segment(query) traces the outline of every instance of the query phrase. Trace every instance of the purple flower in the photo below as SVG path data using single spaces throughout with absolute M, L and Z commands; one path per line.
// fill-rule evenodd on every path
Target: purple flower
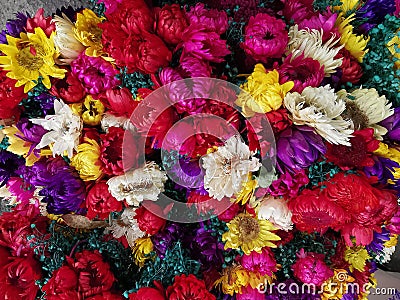
M 197 3 L 196 6 L 192 7 L 187 14 L 188 18 L 189 18 L 190 24 L 196 24 L 205 26 L 208 31 L 215 32 L 218 34 L 223 34 L 227 30 L 228 26 L 228 19 L 227 15 L 225 11 L 219 11 L 215 9 L 206 10 L 203 3 Z
M 181 238 L 182 238 L 183 234 L 183 232 L 181 226 L 177 223 L 168 222 L 164 229 L 161 231 L 150 237 L 154 246 L 154 250 L 155 250 L 157 254 L 161 259 L 165 257 L 166 252 L 173 244 L 175 242 Z
M 12 153 L 4 150 L 0 150 L 0 187 L 4 186 L 8 181 L 10 177 L 17 176 L 17 171 L 19 167 L 23 166 L 25 162 L 24 159 L 15 154 Z
M 394 111 L 393 115 L 392 115 L 381 122 L 380 121 L 380 125 L 384 126 L 388 131 L 388 132 L 386 136 L 389 140 L 399 142 L 400 140 L 400 107 L 395 107 Z
M 28 154 L 28 155 L 33 151 L 38 158 L 40 150 L 35 148 L 40 142 L 43 135 L 48 132 L 42 127 L 42 126 L 34 124 L 27 119 L 23 117 L 16 125 L 17 129 L 23 134 L 21 135 L 16 134 L 16 136 L 25 141 L 31 144 Z
M 173 158 L 168 165 L 164 163 L 164 167 L 170 179 L 182 187 L 189 188 L 202 188 L 204 185 L 204 174 L 203 170 L 200 166 L 198 160 L 194 160 L 183 156 L 178 157 L 180 158 Z
M 390 231 L 385 228 L 382 228 L 382 232 L 381 233 L 377 232 L 374 232 L 373 239 L 373 240 L 370 244 L 366 246 L 366 250 L 369 252 L 377 253 L 383 250 L 384 248 L 384 243 L 390 239 Z
M 376 156 L 372 156 L 375 163 L 372 167 L 364 167 L 365 174 L 369 177 L 373 177 L 373 176 L 378 178 L 379 182 L 386 184 L 389 182 L 388 187 L 396 191 L 398 196 L 400 196 L 400 183 L 399 179 L 396 179 L 393 174 L 396 168 L 400 168 L 400 164 L 387 158 Z
M 104 92 L 115 87 L 120 83 L 116 76 L 118 72 L 111 63 L 107 61 L 100 57 L 93 57 L 85 55 L 83 51 L 78 58 L 71 63 L 71 68 L 72 72 L 81 82 L 86 92 L 90 94 L 95 95 Z
M 16 14 L 16 19 L 9 19 L 6 23 L 6 30 L 2 30 L 1 34 L 0 35 L 0 43 L 5 44 L 7 44 L 6 36 L 7 34 L 14 37 L 18 38 L 20 35 L 20 33 L 25 31 L 25 27 L 28 19 L 30 16 L 28 13 L 24 14 L 20 12 L 19 12 L 17 13 Z
M 326 153 L 326 148 L 322 139 L 311 127 L 305 126 L 297 126 L 295 127 L 290 127 L 284 130 L 279 136 L 277 142 L 277 148 L 278 167 L 282 172 L 283 168 L 282 165 L 286 166 L 291 171 L 303 169 L 308 167 L 318 159 L 320 155 Z
M 358 29 L 363 33 L 367 33 L 371 29 L 382 22 L 387 14 L 391 14 L 395 12 L 396 8 L 395 1 L 391 0 L 367 0 L 364 4 L 356 13 L 356 18 L 357 18 L 363 21 L 366 20 Z

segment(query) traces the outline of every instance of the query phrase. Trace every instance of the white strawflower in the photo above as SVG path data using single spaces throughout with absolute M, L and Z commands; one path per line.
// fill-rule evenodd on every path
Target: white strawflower
M 390 262 L 393 254 L 394 254 L 395 250 L 396 250 L 396 246 L 390 246 L 392 247 L 387 247 L 383 248 L 383 249 L 376 257 L 376 258 L 379 262 L 384 264 Z
M 205 169 L 204 183 L 204 187 L 208 192 L 211 197 L 221 200 L 224 197 L 231 197 L 242 189 L 244 181 L 247 181 L 249 172 L 257 171 L 260 168 L 261 164 L 257 158 L 252 155 L 254 155 L 246 144 L 242 142 L 238 136 L 233 136 L 227 140 L 224 146 L 218 148 L 218 150 L 212 153 L 206 155 L 201 158 L 202 167 Z
M 284 105 L 291 114 L 291 117 L 295 125 L 306 125 L 315 128 L 316 132 L 329 142 L 333 144 L 350 145 L 349 139 L 354 131 L 350 128 L 352 124 L 350 120 L 344 120 L 341 115 L 347 107 L 344 100 L 338 98 L 333 89 L 326 85 L 327 86 L 315 88 L 311 87 L 306 87 L 301 94 L 295 92 L 286 94 L 284 101 Z
M 286 53 L 287 55 L 292 54 L 292 59 L 302 55 L 313 59 L 319 61 L 320 64 L 324 66 L 325 77 L 330 77 L 330 74 L 335 73 L 337 68 L 341 66 L 342 62 L 342 58 L 335 58 L 339 51 L 344 45 L 335 46 L 341 41 L 333 35 L 329 40 L 324 43 L 322 40 L 323 32 L 315 29 L 306 29 L 298 30 L 298 25 L 295 25 L 289 28 L 289 40 Z
M 64 155 L 65 151 L 70 159 L 73 155 L 73 150 L 77 148 L 82 127 L 82 123 L 81 118 L 73 113 L 70 107 L 61 100 L 56 99 L 54 102 L 55 115 L 48 115 L 43 119 L 31 119 L 32 123 L 40 125 L 48 131 L 41 139 L 40 143 L 36 147 L 38 150 L 47 146 L 52 145 L 52 150 L 53 156 L 58 155 Z
M 85 50 L 85 47 L 75 38 L 73 29 L 75 28 L 74 24 L 71 21 L 65 14 L 62 14 L 62 17 L 56 15 L 52 21 L 55 23 L 56 29 L 56 34 L 54 37 L 54 43 L 57 49 L 59 50 L 61 57 L 57 59 L 57 64 L 63 64 L 68 65 L 79 56 L 79 54 Z
M 369 127 L 374 129 L 374 134 L 377 139 L 382 140 L 382 136 L 387 133 L 387 129 L 384 127 L 377 124 L 378 123 L 392 115 L 393 115 L 394 111 L 391 107 L 392 105 L 384 95 L 380 96 L 375 88 L 367 89 L 360 88 L 349 93 L 345 90 L 341 90 L 337 93 L 339 97 L 345 101 L 348 109 L 352 108 L 352 114 L 349 115 L 353 122 L 353 129 L 358 130 Z
M 122 175 L 110 178 L 107 182 L 110 193 L 119 201 L 125 201 L 130 205 L 138 207 L 143 200 L 149 200 L 156 201 L 160 193 L 164 191 L 164 184 L 167 179 L 165 172 L 161 171 L 156 163 L 152 162 L 148 162 L 144 167 L 129 171 Z
M 112 232 L 113 237 L 117 239 L 125 236 L 130 247 L 133 247 L 135 240 L 144 236 L 145 234 L 139 227 L 137 221 L 134 217 L 135 217 L 136 213 L 134 208 L 126 208 L 121 215 L 117 220 L 112 220 L 110 226 L 106 228 L 106 232 Z
M 292 214 L 287 205 L 286 201 L 282 199 L 278 199 L 271 196 L 266 196 L 268 197 L 263 198 L 260 203 L 258 207 L 258 219 L 268 220 L 281 230 L 287 231 L 292 230 L 293 226 L 292 218 Z
M 116 116 L 108 112 L 106 112 L 103 116 L 101 122 L 101 126 L 103 130 L 103 131 L 108 132 L 109 127 L 118 127 L 122 128 L 126 130 L 130 130 L 131 132 L 135 132 L 136 130 L 135 126 L 131 123 L 129 119 L 123 116 Z

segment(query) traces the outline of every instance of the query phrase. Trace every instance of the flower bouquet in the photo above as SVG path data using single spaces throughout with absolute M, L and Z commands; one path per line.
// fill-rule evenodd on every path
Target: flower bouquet
M 167 1 L 161 0 L 93 0 L 90 8 L 61 8 L 50 16 L 40 8 L 33 17 L 27 13 L 17 13 L 0 34 L 0 115 L 1 121 L 0 180 L 1 204 L 0 227 L 0 299 L 132 299 L 180 299 L 366 299 L 377 283 L 374 274 L 378 264 L 388 262 L 394 251 L 400 231 L 400 146 L 399 2 L 387 0 L 376 1 L 242 0 Z

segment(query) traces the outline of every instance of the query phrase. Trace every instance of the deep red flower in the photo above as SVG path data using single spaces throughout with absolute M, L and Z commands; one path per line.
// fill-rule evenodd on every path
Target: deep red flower
M 372 157 L 374 152 L 379 146 L 379 141 L 374 138 L 374 129 L 370 128 L 366 128 L 358 131 L 354 131 L 353 135 L 350 139 L 351 146 L 340 145 L 336 145 L 327 143 L 327 151 L 325 155 L 328 161 L 332 162 L 344 170 L 348 170 L 352 168 L 372 167 L 375 163 Z
M 75 75 L 68 71 L 63 79 L 58 79 L 54 81 L 51 88 L 50 93 L 55 96 L 62 99 L 67 104 L 79 102 L 83 100 L 86 94 L 84 88 L 81 83 Z
M 9 261 L 9 257 L 11 256 L 9 251 L 4 247 L 0 247 L 0 258 L 1 256 L 0 263 L 0 269 L 1 269 L 6 265 L 7 265 Z
M 107 90 L 105 103 L 109 108 L 109 112 L 117 116 L 124 116 L 129 118 L 139 103 L 139 101 L 135 101 L 130 90 L 125 87 L 121 89 L 115 89 Z
M 24 92 L 24 87 L 14 87 L 17 81 L 6 76 L 7 72 L 0 70 L 0 119 L 6 119 L 15 117 L 17 120 L 20 114 L 20 109 L 18 105 L 21 101 L 21 100 L 27 96 Z
M 236 203 L 234 203 L 227 209 L 225 211 L 218 215 L 218 219 L 222 221 L 227 222 L 231 221 L 239 212 L 241 209 L 240 205 Z
M 104 219 L 109 216 L 110 212 L 117 212 L 122 210 L 122 203 L 113 197 L 108 190 L 108 186 L 105 181 L 101 181 L 96 183 L 89 191 L 86 198 L 86 207 L 89 209 L 86 216 L 90 219 L 94 219 L 97 215 L 100 219 Z
M 313 0 L 287 0 L 282 11 L 283 15 L 287 21 L 292 21 L 296 24 L 301 24 L 304 19 L 308 19 L 312 17 L 314 13 L 313 4 Z
M 11 299 L 32 300 L 36 299 L 36 295 L 39 289 L 39 287 L 34 283 L 41 278 L 41 270 L 40 265 L 33 257 L 30 256 L 26 257 L 14 257 L 9 260 L 9 262 L 0 269 L 0 299 Z
M 115 280 L 114 274 L 110 271 L 110 267 L 108 263 L 104 261 L 102 256 L 97 250 L 93 251 L 83 250 L 83 251 L 75 255 L 75 261 L 73 264 L 74 269 L 78 272 L 78 280 L 79 290 L 85 298 L 86 297 L 93 296 L 110 290 Z
M 147 287 L 143 287 L 139 289 L 136 293 L 133 293 L 129 294 L 129 300 L 166 300 L 165 293 L 163 286 L 159 282 L 155 281 L 154 282 L 155 288 Z
M 107 291 L 84 299 L 87 300 L 121 300 L 126 299 L 120 294 L 114 293 Z
M 165 219 L 160 217 L 163 213 L 161 207 L 155 204 L 150 201 L 146 201 L 145 207 L 144 205 L 135 210 L 136 214 L 135 219 L 137 220 L 140 230 L 145 231 L 147 234 L 152 235 L 156 234 L 162 228 L 163 228 L 166 223 Z M 151 213 L 156 211 L 156 214 Z M 147 206 L 150 210 L 146 208 Z
M 192 273 L 187 276 L 183 274 L 175 277 L 173 285 L 168 287 L 166 291 L 169 300 L 214 300 L 217 298 L 206 289 L 205 282 L 196 278 Z
M 51 33 L 56 30 L 56 27 L 54 22 L 50 22 L 52 21 L 52 17 L 51 16 L 45 17 L 44 14 L 44 8 L 39 8 L 34 17 L 27 20 L 26 28 L 27 32 L 34 33 L 34 29 L 38 27 L 40 27 L 49 38 L 51 34 Z
M 292 121 L 289 117 L 288 112 L 285 108 L 279 108 L 281 109 L 271 111 L 271 112 L 266 113 L 266 116 L 275 135 L 285 130 L 288 127 L 292 125 Z
M 78 291 L 78 274 L 74 269 L 69 266 L 65 265 L 54 271 L 51 278 L 49 280 L 43 287 L 42 289 L 46 294 L 46 300 L 80 300 L 81 297 Z
M 301 191 L 301 194 L 291 201 L 289 203 L 289 208 L 293 214 L 292 219 L 293 222 L 299 230 L 305 231 L 310 233 L 316 231 L 323 233 L 329 228 L 334 228 L 345 223 L 349 220 L 349 216 L 341 206 L 336 204 L 323 195 L 319 194 L 317 190 L 306 190 Z
M 342 58 L 342 63 L 340 67 L 342 71 L 342 75 L 340 79 L 340 83 L 344 83 L 349 82 L 353 84 L 354 84 L 358 83 L 361 78 L 363 74 L 363 71 L 361 66 L 355 58 L 351 55 L 349 51 L 344 48 L 343 47 L 335 57 L 335 59 L 340 58 Z
M 184 12 L 177 3 L 170 5 L 164 5 L 161 9 L 157 9 L 155 14 L 156 18 L 156 23 L 155 27 L 156 32 L 167 44 L 176 45 L 181 41 L 183 31 L 184 31 L 189 24 Z
M 138 136 L 134 135 L 130 132 L 118 127 L 110 127 L 107 133 L 100 136 L 102 142 L 101 145 L 101 152 L 100 159 L 102 162 L 102 171 L 108 175 L 120 175 L 124 174 L 124 171 L 138 165 L 139 152 L 141 144 Z

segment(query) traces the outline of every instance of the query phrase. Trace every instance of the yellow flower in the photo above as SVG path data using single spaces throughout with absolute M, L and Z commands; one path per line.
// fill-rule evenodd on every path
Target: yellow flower
M 334 269 L 334 275 L 330 278 L 329 278 L 322 284 L 321 289 L 322 289 L 320 295 L 322 300 L 341 299 L 347 292 L 351 283 L 355 281 L 355 279 L 349 275 L 345 269 Z
M 227 224 L 229 231 L 222 234 L 222 239 L 225 243 L 225 249 L 231 248 L 236 249 L 241 248 L 245 254 L 250 254 L 251 251 L 255 251 L 261 253 L 263 247 L 277 247 L 272 241 L 276 241 L 281 240 L 279 236 L 271 232 L 278 229 L 268 220 L 260 220 L 248 214 L 241 213 Z
M 71 158 L 71 166 L 75 167 L 79 174 L 82 180 L 86 181 L 97 180 L 102 174 L 101 168 L 101 164 L 99 159 L 100 155 L 100 147 L 96 141 L 89 138 L 85 138 L 83 143 L 79 144 L 77 150 L 77 154 Z
M 369 51 L 366 48 L 370 38 L 367 38 L 363 35 L 356 35 L 353 31 L 353 27 L 350 23 L 355 19 L 355 15 L 353 14 L 346 18 L 345 19 L 342 12 L 338 17 L 336 21 L 335 26 L 337 27 L 340 34 L 340 44 L 344 45 L 345 49 L 347 49 L 354 58 L 355 58 L 361 63 L 365 55 Z
M 249 173 L 247 181 L 243 183 L 243 187 L 241 191 L 236 195 L 236 199 L 231 199 L 232 202 L 239 203 L 243 205 L 250 201 L 251 204 L 253 204 L 255 199 L 254 194 L 256 187 L 257 189 L 258 183 L 256 179 L 252 179 L 252 177 L 251 173 Z
M 386 45 L 391 54 L 397 59 L 395 62 L 396 69 L 400 67 L 400 38 L 397 33 L 399 32 L 397 31 L 396 33 L 390 41 Z
M 25 158 L 26 162 L 25 161 L 26 166 L 31 166 L 37 161 L 41 158 L 39 157 L 41 156 L 37 157 L 32 150 L 29 154 L 29 152 L 31 147 L 31 143 L 25 141 L 18 136 L 24 137 L 23 133 L 18 130 L 15 126 L 10 126 L 12 127 L 6 127 L 2 129 L 2 131 L 8 138 L 8 143 L 10 144 L 7 149 L 7 151 L 11 152 L 17 155 L 23 156 Z
M 359 5 L 359 1 L 357 0 L 341 0 L 341 5 L 339 6 L 334 6 L 334 10 L 336 11 L 340 11 L 344 13 L 349 12 L 347 11 L 352 11 L 358 7 Z
M 275 70 L 267 72 L 262 64 L 257 64 L 254 69 L 254 72 L 247 78 L 247 82 L 241 85 L 241 87 L 245 92 L 240 93 L 235 103 L 242 108 L 242 114 L 246 117 L 250 117 L 257 113 L 266 113 L 273 110 L 277 110 L 281 106 L 286 93 L 292 89 L 294 85 L 294 82 L 290 81 L 283 84 L 284 85 L 279 84 L 279 73 Z
M 153 251 L 153 244 L 149 236 L 145 238 L 139 238 L 135 240 L 134 245 L 132 249 L 135 262 L 135 264 L 139 266 L 139 267 L 143 267 L 146 260 L 150 258 L 149 254 Z
M 391 235 L 389 240 L 384 243 L 384 245 L 386 248 L 395 247 L 397 245 L 398 241 L 398 235 L 396 234 L 392 234 L 394 235 Z
M 355 269 L 359 271 L 364 271 L 364 268 L 366 264 L 366 261 L 371 258 L 368 253 L 368 252 L 365 248 L 361 246 L 349 247 L 347 246 L 344 254 L 344 258 L 350 265 L 350 270 L 352 271 Z
M 16 87 L 23 86 L 25 93 L 32 89 L 37 83 L 33 82 L 38 80 L 41 75 L 42 81 L 46 88 L 50 88 L 51 84 L 49 76 L 62 79 L 65 75 L 66 70 L 56 67 L 54 59 L 58 54 L 56 51 L 53 40 L 55 33 L 54 31 L 48 39 L 42 28 L 36 27 L 34 33 L 21 33 L 19 39 L 8 35 L 6 36 L 8 44 L 0 44 L 0 49 L 5 55 L 0 57 L 0 65 L 8 72 L 7 77 L 17 80 Z
M 77 115 L 82 117 L 84 123 L 91 126 L 95 126 L 99 125 L 102 119 L 105 110 L 104 106 L 100 100 L 93 99 L 92 95 L 87 95 L 83 103 L 75 103 L 70 105 L 72 112 Z
M 106 18 L 99 18 L 92 10 L 88 9 L 84 9 L 82 12 L 77 14 L 77 18 L 74 29 L 75 38 L 80 42 L 86 47 L 86 55 L 91 56 L 99 56 L 104 53 L 102 51 L 103 48 L 101 40 L 102 34 L 102 30 L 97 26 Z
M 394 148 L 390 148 L 387 144 L 380 142 L 379 147 L 378 149 L 374 151 L 374 154 L 389 159 L 398 163 L 400 163 L 400 151 Z M 394 167 L 391 171 L 395 179 L 399 179 L 400 177 L 400 168 L 398 168 Z M 388 183 L 393 183 L 393 181 L 388 179 Z

